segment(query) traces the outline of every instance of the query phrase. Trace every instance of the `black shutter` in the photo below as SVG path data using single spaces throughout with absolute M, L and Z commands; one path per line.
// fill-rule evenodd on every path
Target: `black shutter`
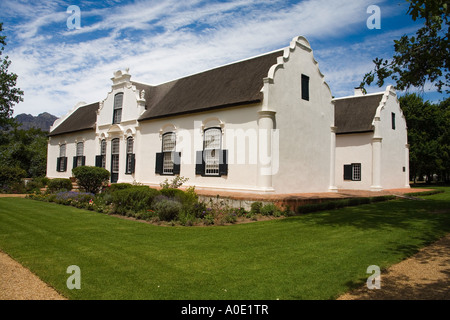
M 86 157 L 84 156 L 82 156 L 82 166 L 85 166 L 85 161 Z
M 352 165 L 344 165 L 344 180 L 352 180 Z
M 163 174 L 163 153 L 156 153 L 156 160 L 155 169 L 155 173 L 159 174 Z
M 198 175 L 204 175 L 205 173 L 205 165 L 203 157 L 203 151 L 197 151 L 196 154 L 196 161 L 195 174 Z
M 61 158 L 59 156 L 57 159 L 57 169 L 56 170 L 57 172 L 61 172 L 60 161 Z
M 302 74 L 301 77 L 301 89 L 302 99 L 305 100 L 309 101 L 309 77 L 305 75 Z
M 135 173 L 135 154 L 131 154 L 131 165 L 130 172 L 131 174 Z
M 73 159 L 73 168 L 76 168 L 77 166 L 77 156 L 74 156 Z
M 102 167 L 102 162 L 103 156 L 101 155 L 97 155 L 95 159 L 95 166 L 98 167 Z
M 62 173 L 63 172 L 66 172 L 67 168 L 67 162 L 68 158 L 66 157 L 64 157 L 63 160 L 63 168 L 61 168 Z
M 220 150 L 219 157 L 219 175 L 227 175 L 228 173 L 228 167 L 227 150 Z
M 180 174 L 181 160 L 181 152 L 173 152 L 172 158 L 174 159 L 174 163 L 173 172 L 174 175 L 178 175 Z

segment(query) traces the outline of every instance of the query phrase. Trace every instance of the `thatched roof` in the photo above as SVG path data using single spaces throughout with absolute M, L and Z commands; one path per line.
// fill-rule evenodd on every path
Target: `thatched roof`
M 91 130 L 95 129 L 97 115 L 96 113 L 99 107 L 99 103 L 98 102 L 83 106 L 77 109 L 51 132 L 50 132 L 49 136 L 53 136 L 63 134 L 75 132 L 87 130 Z
M 261 90 L 263 86 L 263 78 L 267 77 L 270 67 L 277 63 L 277 57 L 282 56 L 284 51 L 281 50 L 213 69 L 156 86 L 146 85 L 132 80 L 132 84 L 140 91 L 145 90 L 146 110 L 138 120 L 139 121 L 179 115 L 253 103 L 262 101 L 263 97 Z M 50 133 L 51 136 L 91 129 L 95 129 L 96 119 L 96 112 L 99 107 L 99 102 L 79 108 Z
M 337 128 L 337 134 L 368 132 L 373 131 L 372 123 L 374 119 L 376 111 L 380 103 L 383 96 L 383 93 L 371 95 L 358 96 L 340 99 L 335 99 L 335 125 Z
M 267 77 L 270 67 L 277 63 L 277 57 L 282 56 L 283 52 L 281 50 L 261 56 L 213 69 L 156 86 L 146 86 L 145 91 L 147 109 L 139 119 L 140 121 L 209 110 L 233 106 L 253 103 L 262 101 L 263 96 L 261 92 L 263 85 L 263 78 Z

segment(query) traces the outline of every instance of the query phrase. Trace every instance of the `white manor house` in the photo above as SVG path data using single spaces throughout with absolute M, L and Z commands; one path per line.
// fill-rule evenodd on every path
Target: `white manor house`
M 320 70 L 307 40 L 301 36 L 293 39 L 288 47 L 158 85 L 151 85 L 132 80 L 128 70 L 114 72 L 111 89 L 103 100 L 89 104 L 79 103 L 66 115 L 56 121 L 50 129 L 48 147 L 47 174 L 48 178 L 70 178 L 74 167 L 85 165 L 104 167 L 111 172 L 111 183 L 124 182 L 157 186 L 166 179 L 179 175 L 189 179 L 185 185 L 205 190 L 280 194 L 314 192 L 331 192 L 343 189 L 378 190 L 409 187 L 409 153 L 406 122 L 398 102 L 395 90 L 390 86 L 383 92 L 365 95 L 357 88 L 354 96 L 334 98 Z

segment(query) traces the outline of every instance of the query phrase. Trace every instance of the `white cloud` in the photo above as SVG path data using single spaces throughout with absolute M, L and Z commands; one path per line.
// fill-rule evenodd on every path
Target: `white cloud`
M 49 5 L 37 5 L 35 16 L 25 9 L 35 6 L 22 1 L 3 0 L 8 13 L 23 18 L 25 22 L 9 30 L 21 36 L 20 43 L 7 52 L 12 62 L 10 70 L 19 74 L 18 86 L 25 92 L 25 101 L 15 107 L 15 114 L 24 113 L 36 114 L 46 111 L 59 116 L 63 115 L 79 101 L 93 102 L 104 98 L 109 90 L 112 72 L 129 67 L 134 80 L 157 84 L 220 65 L 249 57 L 286 46 L 294 36 L 303 35 L 320 43 L 321 39 L 331 39 L 358 32 L 351 28 L 365 23 L 367 6 L 379 2 L 371 0 L 358 1 L 346 0 L 333 1 L 317 0 L 302 1 L 292 5 L 283 0 L 273 1 L 242 0 L 225 2 L 214 2 L 199 0 L 138 1 L 126 4 L 118 3 L 113 6 L 101 8 L 81 7 L 81 30 L 64 30 L 67 15 L 64 10 L 69 4 L 62 1 Z M 349 85 L 371 63 L 364 60 L 350 67 L 352 58 L 337 62 L 332 50 L 342 50 L 342 56 L 350 50 L 359 50 L 369 56 L 370 48 L 353 43 L 352 47 L 339 46 L 328 50 L 322 48 L 314 53 L 326 77 L 330 80 L 332 91 L 344 92 L 343 85 Z M 53 23 L 60 23 L 63 27 L 59 30 L 49 29 Z M 329 67 L 328 63 L 334 63 L 334 69 Z

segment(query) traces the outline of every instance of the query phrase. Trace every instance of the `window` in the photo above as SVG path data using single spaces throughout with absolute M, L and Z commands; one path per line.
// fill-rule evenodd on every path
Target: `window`
M 118 180 L 119 170 L 119 156 L 120 140 L 118 138 L 111 140 L 111 182 L 115 184 Z
M 216 176 L 227 175 L 228 171 L 227 158 L 227 150 L 223 150 L 221 147 L 222 132 L 220 128 L 209 128 L 204 131 L 204 142 L 203 151 L 197 151 L 196 175 L 197 174 L 204 176 Z
M 73 159 L 73 168 L 79 167 L 80 166 L 84 166 L 85 164 L 84 148 L 84 144 L 83 142 L 80 142 L 76 143 L 76 155 Z
M 57 172 L 65 172 L 67 169 L 67 165 L 66 148 L 66 144 L 62 144 L 61 146 L 60 144 L 59 156 L 57 159 Z
M 133 152 L 134 139 L 132 137 L 128 137 L 130 138 L 127 138 L 127 150 L 126 169 L 126 174 L 132 174 L 134 173 L 135 165 L 135 155 Z
M 395 130 L 396 128 L 395 117 L 395 113 L 391 113 L 391 121 L 392 129 Z
M 205 175 L 219 175 L 219 155 L 221 147 L 221 129 L 217 128 L 213 128 L 208 130 L 205 130 L 204 135 L 204 145 Z
M 105 139 L 102 139 L 100 143 L 100 155 L 96 156 L 96 167 L 106 168 L 106 152 L 107 144 Z
M 309 101 L 309 77 L 303 74 L 301 76 L 301 91 L 302 99 L 308 101 Z
M 113 124 L 117 124 L 121 122 L 122 115 L 123 97 L 123 93 L 120 93 L 115 95 L 114 100 L 113 120 Z
M 359 181 L 361 181 L 361 163 L 355 163 L 348 165 L 344 165 L 344 180 Z
M 180 173 L 180 161 L 181 153 L 175 152 L 176 146 L 176 133 L 170 132 L 166 133 L 162 136 L 162 152 L 156 154 L 156 167 L 155 172 L 159 174 L 166 175 L 174 175 Z

